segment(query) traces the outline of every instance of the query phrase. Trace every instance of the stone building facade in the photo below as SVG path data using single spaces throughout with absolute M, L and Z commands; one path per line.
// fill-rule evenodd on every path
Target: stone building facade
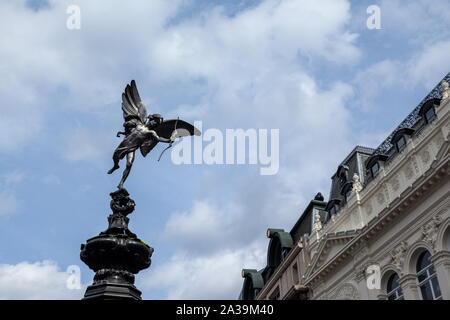
M 450 72 L 419 104 L 377 149 L 356 147 L 338 167 L 333 177 L 328 201 L 319 193 L 310 203 L 291 230 L 287 232 L 281 229 L 269 229 L 266 234 L 270 238 L 267 256 L 267 266 L 260 270 L 243 269 L 242 274 L 244 281 L 240 299 L 402 299 L 411 300 L 450 299 L 450 102 L 448 85 Z

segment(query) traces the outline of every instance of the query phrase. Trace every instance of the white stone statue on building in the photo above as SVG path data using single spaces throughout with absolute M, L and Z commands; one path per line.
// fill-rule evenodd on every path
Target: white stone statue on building
M 318 231 L 322 229 L 322 224 L 320 220 L 320 215 L 318 211 L 316 213 L 315 211 L 314 218 L 314 223 L 313 230 Z
M 363 188 L 363 187 L 359 179 L 359 177 L 357 173 L 354 173 L 353 178 L 353 184 L 352 193 L 353 191 L 360 192 Z
M 441 84 L 442 92 L 442 100 L 445 100 L 449 98 L 450 91 L 449 87 L 449 83 L 447 81 L 443 80 L 442 80 Z

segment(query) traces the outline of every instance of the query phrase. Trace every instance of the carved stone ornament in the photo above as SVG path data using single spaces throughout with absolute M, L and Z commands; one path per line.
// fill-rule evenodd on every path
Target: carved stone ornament
M 436 248 L 436 244 L 438 229 L 442 221 L 441 217 L 439 215 L 435 215 L 428 223 L 423 226 L 422 227 L 421 239 L 426 242 L 430 244 L 434 251 Z
M 420 172 L 419 167 L 417 162 L 416 157 L 412 157 L 411 161 L 414 167 L 416 174 L 419 174 Z
M 400 186 L 400 182 L 397 176 L 393 178 L 391 184 L 394 191 L 397 191 L 398 190 Z
M 333 298 L 333 300 L 359 300 L 360 298 L 358 291 L 353 285 L 349 283 L 345 283 L 339 288 Z
M 356 282 L 359 282 L 366 279 L 368 274 L 369 267 L 376 265 L 379 265 L 374 261 L 368 261 L 363 263 L 355 269 L 355 273 L 354 273 Z
M 414 174 L 414 173 L 413 169 L 411 165 L 408 165 L 405 170 L 404 172 L 406 177 L 408 180 L 412 178 Z
M 428 150 L 424 150 L 421 154 L 421 158 L 424 164 L 428 164 L 428 162 L 429 162 L 431 158 L 430 154 Z
M 384 202 L 385 201 L 383 192 L 381 190 L 377 195 L 377 201 L 379 205 L 382 205 Z
M 442 145 L 443 145 L 445 141 L 444 137 L 440 134 L 436 137 L 435 142 L 435 144 L 437 149 L 440 149 Z
M 402 272 L 408 247 L 408 243 L 405 241 L 401 241 L 399 245 L 390 252 L 391 260 L 392 264 L 393 264 L 397 267 L 398 271 L 402 274 Z

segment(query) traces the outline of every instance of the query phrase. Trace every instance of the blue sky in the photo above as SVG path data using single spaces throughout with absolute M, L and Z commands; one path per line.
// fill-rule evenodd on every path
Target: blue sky
M 137 284 L 146 299 L 174 299 L 237 298 L 241 286 L 240 269 L 264 267 L 267 242 L 265 231 L 269 227 L 290 229 L 309 201 L 319 190 L 327 197 L 330 178 L 340 161 L 357 145 L 376 147 L 450 70 L 450 1 L 357 1 L 337 0 L 193 1 L 81 1 L 0 0 L 0 244 L 0 298 L 80 298 L 84 290 L 69 290 L 65 287 L 66 269 L 69 265 L 80 265 L 83 285 L 91 284 L 93 273 L 79 261 L 80 243 L 106 229 L 109 210 L 109 194 L 119 182 L 121 171 L 107 176 L 113 150 L 120 141 L 115 135 L 122 125 L 121 94 L 126 84 L 135 78 L 142 98 L 150 113 L 160 113 L 167 118 L 179 116 L 188 121 L 202 120 L 204 128 L 280 129 L 280 171 L 274 176 L 259 176 L 259 166 L 243 165 L 216 166 L 171 164 L 168 152 L 160 162 L 155 161 L 164 146 L 159 146 L 144 160 L 139 154 L 125 186 L 138 205 L 131 216 L 130 229 L 155 249 L 151 268 L 138 274 Z M 368 30 L 366 8 L 373 3 L 381 8 L 381 30 Z M 77 4 L 81 11 L 81 29 L 66 29 L 67 6 Z

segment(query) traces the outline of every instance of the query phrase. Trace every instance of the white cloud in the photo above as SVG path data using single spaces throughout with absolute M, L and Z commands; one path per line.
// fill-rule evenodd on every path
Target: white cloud
M 412 80 L 416 83 L 420 83 L 425 87 L 431 89 L 436 85 L 437 79 L 440 79 L 450 71 L 450 61 L 448 53 L 450 50 L 450 39 L 446 41 L 441 41 L 423 48 L 423 50 L 413 57 L 408 63 L 408 70 Z
M 201 248 L 201 245 L 211 247 L 211 249 L 216 250 L 216 243 L 223 243 L 226 237 L 226 230 L 229 230 L 229 220 L 232 220 L 231 217 L 225 215 L 224 212 L 212 204 L 206 201 L 196 201 L 191 212 L 176 213 L 170 216 L 166 224 L 164 235 L 165 239 L 171 239 L 175 240 L 184 239 L 183 245 L 197 250 L 205 249 L 207 248 Z M 207 242 L 203 241 L 208 238 Z M 218 237 L 220 241 L 216 241 Z
M 418 89 L 431 90 L 440 78 L 446 75 L 450 68 L 450 61 L 447 53 L 450 47 L 450 2 L 446 0 L 435 0 L 431 6 L 428 0 L 411 1 L 407 2 L 399 0 L 380 0 L 382 27 L 384 31 L 371 31 L 367 41 L 371 41 L 370 48 L 374 48 L 387 57 L 380 61 L 373 61 L 367 68 L 358 70 L 351 84 L 355 87 L 357 93 L 355 106 L 364 112 L 378 108 L 382 108 L 387 106 L 376 105 L 378 99 L 385 95 L 387 90 L 397 88 L 406 91 L 414 91 Z
M 14 192 L 8 191 L 3 191 L 1 192 L 0 193 L 0 216 L 5 216 L 10 215 L 15 213 L 19 210 L 20 206 L 20 204 Z
M 133 77 L 146 57 L 142 48 L 150 45 L 154 36 L 176 12 L 181 1 L 134 1 L 133 5 L 116 0 L 103 3 L 92 1 L 76 1 L 81 9 L 82 26 L 80 30 L 67 30 L 66 25 L 66 8 L 72 1 L 49 1 L 51 5 L 36 12 L 26 7 L 26 0 L 0 2 L 0 11 L 2 15 L 0 22 L 0 29 L 4 31 L 0 40 L 0 96 L 2 100 L 0 107 L 0 152 L 14 152 L 24 147 L 38 136 L 44 126 L 49 113 L 56 114 L 68 107 L 92 113 L 107 104 L 119 100 L 124 80 Z
M 379 97 L 385 93 L 385 89 L 398 88 L 405 90 L 413 90 L 418 87 L 430 90 L 450 71 L 450 59 L 448 59 L 448 53 L 450 49 L 450 40 L 447 40 L 423 46 L 412 54 L 408 59 L 403 61 L 390 59 L 383 60 L 375 63 L 357 73 L 352 82 L 357 91 L 356 100 L 356 107 L 360 108 L 364 112 L 372 109 L 384 107 L 376 104 Z
M 347 1 L 326 0 L 319 3 L 315 1 L 278 1 L 268 0 L 262 2 L 257 6 L 239 13 L 235 16 L 229 17 L 218 7 L 198 17 L 170 27 L 167 31 L 160 34 L 154 45 L 150 47 L 151 65 L 163 75 L 174 77 L 205 77 L 214 81 L 229 81 L 231 74 L 235 75 L 233 81 L 239 83 L 246 81 L 249 74 L 255 76 L 270 72 L 275 67 L 286 67 L 296 63 L 297 55 L 321 57 L 336 63 L 354 63 L 361 55 L 354 43 L 357 36 L 346 31 L 345 26 L 350 18 L 350 7 Z M 241 74 L 243 79 L 235 76 Z
M 44 182 L 46 184 L 56 185 L 60 185 L 61 184 L 61 180 L 57 175 L 53 174 L 48 174 L 42 178 L 42 182 Z
M 61 271 L 56 262 L 46 261 L 31 263 L 25 261 L 14 265 L 4 264 L 0 264 L 0 299 L 4 300 L 15 299 L 26 300 L 41 299 L 45 300 L 50 299 L 81 299 L 84 293 L 85 287 L 81 289 L 68 289 L 66 285 L 69 274 L 64 271 Z
M 405 85 L 403 80 L 401 81 L 405 74 L 404 66 L 398 61 L 393 61 L 388 59 L 372 64 L 367 68 L 357 73 L 353 81 L 354 85 L 358 88 L 358 98 L 357 107 L 363 111 L 367 111 L 378 107 L 375 103 L 378 95 L 383 92 L 383 89 L 393 87 L 391 86 L 396 86 L 396 87 Z
M 243 267 L 258 268 L 264 263 L 265 255 L 265 250 L 261 250 L 261 245 L 256 245 L 249 250 L 245 249 L 231 250 L 220 250 L 209 256 L 205 257 L 192 256 L 186 253 L 179 253 L 174 255 L 169 262 L 141 275 L 138 286 L 144 289 L 150 289 L 155 288 L 168 290 L 167 299 L 237 299 L 242 286 L 242 280 L 240 272 Z
M 92 130 L 87 128 L 79 128 L 67 133 L 65 138 L 66 142 L 62 145 L 61 150 L 64 158 L 70 161 L 86 161 L 92 163 L 102 163 L 106 156 L 112 154 L 112 150 L 114 150 L 114 139 L 111 134 Z
M 430 44 L 450 35 L 450 30 L 441 27 L 449 22 L 450 3 L 446 0 L 436 0 L 431 4 L 426 0 L 406 1 L 396 0 L 381 0 L 381 9 L 382 27 L 389 30 L 395 31 L 396 34 L 403 37 L 405 41 L 417 44 L 426 43 Z
M 22 182 L 25 177 L 25 176 L 24 172 L 17 170 L 15 170 L 13 171 L 3 175 L 2 180 L 2 185 L 7 186 L 9 186 L 17 184 L 21 182 Z
M 260 230 L 265 226 L 259 222 L 248 223 L 252 215 L 247 212 L 243 206 L 227 203 L 222 208 L 213 202 L 215 199 L 206 199 L 199 201 L 195 201 L 191 210 L 184 212 L 177 212 L 171 215 L 167 221 L 166 226 L 162 234 L 165 241 L 177 244 L 178 248 L 195 255 L 207 256 L 221 250 L 233 249 L 238 248 L 243 245 L 247 248 L 247 244 L 265 232 Z
M 1 176 L 0 183 L 0 216 L 7 216 L 16 213 L 20 210 L 21 205 L 19 199 L 18 199 L 14 190 L 14 186 L 21 183 L 25 177 L 25 173 L 19 170 L 14 170 L 14 171 L 6 173 Z

